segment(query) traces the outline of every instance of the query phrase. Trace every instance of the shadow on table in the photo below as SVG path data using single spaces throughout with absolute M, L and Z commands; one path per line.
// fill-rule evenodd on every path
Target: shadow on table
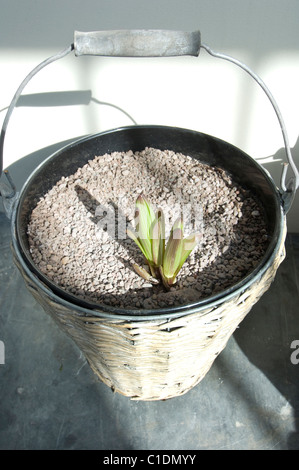
M 286 400 L 293 409 L 293 418 L 296 424 L 296 430 L 288 437 L 288 449 L 299 449 L 299 364 L 293 364 L 291 360 L 292 349 L 290 344 L 295 340 L 299 340 L 298 303 L 298 287 L 296 283 L 296 275 L 294 271 L 296 259 L 298 264 L 299 235 L 288 235 L 286 243 L 286 258 L 278 270 L 274 281 L 270 288 L 252 309 L 235 332 L 234 337 L 238 345 L 250 362 L 260 369 Z M 297 250 L 297 259 L 295 252 Z

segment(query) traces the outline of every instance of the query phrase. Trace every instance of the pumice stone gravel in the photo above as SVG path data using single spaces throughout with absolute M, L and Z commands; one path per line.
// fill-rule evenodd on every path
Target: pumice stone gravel
M 151 309 L 176 306 L 200 300 L 232 286 L 250 273 L 262 258 L 269 243 L 263 208 L 252 192 L 238 185 L 226 171 L 203 164 L 187 155 L 177 154 L 172 151 L 146 148 L 139 152 L 116 152 L 95 157 L 72 175 L 60 179 L 56 184 L 38 203 L 32 212 L 28 227 L 28 236 L 31 255 L 36 265 L 46 277 L 70 294 L 92 304 L 134 309 Z M 145 261 L 140 250 L 126 234 L 126 226 L 134 227 L 135 200 L 142 191 L 154 207 L 163 209 L 166 219 L 166 240 L 173 222 L 180 213 L 184 214 L 184 235 L 200 230 L 202 234 L 200 242 L 187 259 L 178 276 L 176 284 L 167 293 L 162 285 L 152 285 L 139 276 L 132 267 L 133 262 L 145 267 Z

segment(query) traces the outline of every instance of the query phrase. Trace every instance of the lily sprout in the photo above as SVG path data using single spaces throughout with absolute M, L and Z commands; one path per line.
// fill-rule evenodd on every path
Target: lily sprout
M 136 233 L 129 229 L 127 231 L 128 236 L 135 242 L 142 252 L 149 266 L 150 272 L 136 264 L 133 265 L 137 273 L 145 279 L 153 283 L 159 283 L 161 280 L 168 291 L 175 282 L 176 278 L 184 263 L 197 244 L 201 236 L 199 232 L 184 238 L 183 227 L 183 217 L 181 216 L 175 221 L 171 230 L 167 243 L 165 245 L 165 218 L 161 207 L 155 212 L 149 201 L 145 198 L 143 194 L 140 194 L 136 202 L 135 218 L 136 224 Z

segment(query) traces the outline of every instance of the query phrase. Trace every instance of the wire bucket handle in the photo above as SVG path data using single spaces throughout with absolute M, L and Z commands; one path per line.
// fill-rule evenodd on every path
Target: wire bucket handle
M 284 164 L 281 177 L 281 187 L 280 191 L 282 204 L 285 214 L 289 211 L 294 199 L 296 191 L 299 185 L 299 173 L 292 157 L 288 136 L 282 115 L 274 98 L 262 79 L 243 63 L 236 59 L 225 54 L 213 51 L 210 47 L 201 42 L 201 31 L 189 32 L 162 30 L 115 30 L 117 31 L 74 32 L 74 42 L 67 48 L 45 60 L 32 70 L 22 82 L 14 96 L 7 111 L 3 124 L 0 139 L 0 177 L 5 174 L 8 184 L 0 182 L 0 193 L 3 198 L 3 202 L 6 213 L 10 218 L 15 201 L 19 198 L 15 187 L 7 169 L 3 171 L 3 159 L 4 141 L 8 123 L 14 108 L 23 90 L 33 76 L 46 66 L 64 57 L 74 51 L 75 56 L 90 55 L 117 57 L 166 57 L 187 55 L 192 56 L 198 56 L 201 48 L 214 57 L 223 59 L 233 63 L 243 69 L 260 85 L 270 101 L 278 118 L 283 137 L 287 160 Z M 290 164 L 294 175 L 286 182 L 287 171 Z

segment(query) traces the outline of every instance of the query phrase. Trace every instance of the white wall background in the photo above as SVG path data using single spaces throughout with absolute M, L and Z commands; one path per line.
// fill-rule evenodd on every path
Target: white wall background
M 24 91 L 24 95 L 40 93 L 91 90 L 93 100 L 84 104 L 74 102 L 72 106 L 64 106 L 66 97 L 61 94 L 61 107 L 35 107 L 32 96 L 27 105 L 16 108 L 10 122 L 5 143 L 5 167 L 38 150 L 64 140 L 132 123 L 172 125 L 196 130 L 217 136 L 239 147 L 263 164 L 278 184 L 284 155 L 281 131 L 272 107 L 264 94 L 248 75 L 233 65 L 210 56 L 203 50 L 198 58 L 128 59 L 69 56 L 43 69 L 29 84 Z M 0 0 L 0 125 L 5 117 L 5 110 L 22 80 L 41 61 L 72 44 L 74 30 L 85 31 L 116 29 L 166 29 L 192 31 L 200 29 L 203 41 L 214 49 L 233 56 L 244 62 L 264 80 L 277 101 L 285 121 L 295 161 L 299 165 L 298 115 L 299 105 L 299 0 L 84 0 Z M 288 229 L 292 232 L 299 232 L 298 207 L 298 194 L 288 217 Z M 40 97 L 38 104 L 48 104 Z

